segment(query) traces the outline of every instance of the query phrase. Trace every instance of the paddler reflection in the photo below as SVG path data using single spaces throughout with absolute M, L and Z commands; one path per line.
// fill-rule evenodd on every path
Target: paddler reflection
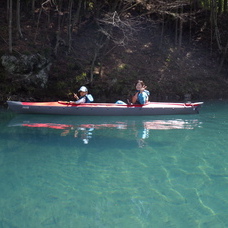
M 68 129 L 64 130 L 61 134 L 61 136 L 66 136 L 73 133 L 74 137 L 74 138 L 78 138 L 81 139 L 84 144 L 88 144 L 92 136 L 94 129 L 114 128 L 119 129 L 127 129 L 127 126 L 125 122 L 116 122 L 118 123 L 113 123 L 95 124 L 83 124 L 76 126 L 72 126 Z
M 145 128 L 145 124 L 144 127 L 137 130 L 136 129 L 136 133 L 135 137 L 136 135 L 136 140 L 138 144 L 138 147 L 141 148 L 145 146 L 146 146 L 146 139 L 150 138 L 149 137 L 149 129 Z
M 119 130 L 126 130 L 128 129 L 131 135 L 133 131 L 133 133 L 140 148 L 144 147 L 146 144 L 145 140 L 149 138 L 149 129 L 147 129 L 145 124 L 139 128 L 134 124 L 130 123 L 132 124 L 127 125 L 127 123 L 121 122 L 120 123 L 110 124 L 93 124 L 95 125 L 89 124 L 84 124 L 77 126 L 72 126 L 68 129 L 65 129 L 61 134 L 61 136 L 65 136 L 70 135 L 73 133 L 73 137 L 76 138 L 81 139 L 84 144 L 88 144 L 90 140 L 92 137 L 94 129 L 98 130 L 100 129 L 111 128 Z M 116 134 L 111 135 L 114 137 L 115 135 Z
M 74 137 L 76 138 L 80 138 L 84 144 L 88 144 L 90 139 L 92 138 L 92 133 L 94 129 L 93 127 L 86 128 L 84 127 L 71 127 L 70 129 L 64 130 L 61 134 L 61 136 L 65 136 L 69 134 L 72 130 L 74 133 Z
M 145 146 L 146 146 L 146 139 L 150 138 L 149 137 L 150 130 L 165 130 L 184 129 L 193 129 L 201 124 L 197 119 L 190 120 L 176 119 L 170 120 L 158 120 L 144 121 L 143 123 L 143 127 L 141 128 L 136 128 L 135 130 L 136 134 L 135 134 L 138 145 L 141 148 Z
M 88 144 L 90 139 L 92 138 L 92 130 L 93 132 L 94 128 L 88 128 L 90 129 L 84 128 L 79 127 L 76 131 L 75 129 L 74 136 L 76 138 L 81 138 L 84 144 Z

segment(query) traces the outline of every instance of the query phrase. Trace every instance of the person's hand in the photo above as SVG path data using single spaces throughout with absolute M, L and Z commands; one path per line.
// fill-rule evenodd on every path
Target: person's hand
M 79 100 L 79 96 L 78 98 L 77 94 L 74 93 L 74 98 L 77 100 Z
M 142 86 L 142 88 L 140 90 L 141 93 L 144 92 L 147 87 L 148 86 L 143 85 L 145 86 Z

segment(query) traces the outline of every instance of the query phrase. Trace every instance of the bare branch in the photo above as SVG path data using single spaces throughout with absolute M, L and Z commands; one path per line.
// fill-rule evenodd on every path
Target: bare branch
M 103 34 L 109 39 L 113 41 L 116 44 L 122 46 L 126 45 L 129 41 L 134 40 L 134 37 L 136 33 L 141 22 L 126 15 L 126 16 L 122 18 L 121 19 L 119 15 L 116 11 L 113 13 L 107 13 L 104 17 L 103 19 L 99 19 L 98 22 L 100 29 L 99 31 Z
M 41 6 L 44 11 L 48 11 L 53 7 L 55 7 L 55 11 L 57 11 L 59 15 L 63 15 L 63 11 L 62 13 L 59 9 L 59 7 L 55 0 L 47 0 L 41 4 Z

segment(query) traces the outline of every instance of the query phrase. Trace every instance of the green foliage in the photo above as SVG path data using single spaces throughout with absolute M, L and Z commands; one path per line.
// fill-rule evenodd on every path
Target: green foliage
M 88 4 L 88 10 L 92 10 L 91 11 L 94 9 L 94 5 L 95 3 L 91 1 L 89 1 Z
M 75 82 L 79 84 L 81 83 L 79 82 L 84 82 L 81 84 L 85 84 L 83 83 L 85 82 L 87 77 L 87 73 L 86 72 L 82 72 L 81 74 L 76 76 L 75 78 Z
M 124 71 L 122 70 L 127 69 L 128 65 L 127 67 L 127 64 L 123 63 L 121 65 L 120 63 L 117 67 L 118 72 L 119 71 Z
M 212 1 L 210 0 L 201 0 L 200 2 L 199 0 L 199 5 L 203 8 L 207 10 L 213 10 L 213 8 L 215 4 L 216 8 L 216 11 L 219 11 L 221 13 L 226 12 L 228 6 L 226 5 L 228 4 L 227 1 L 224 0 L 214 1 L 214 4 L 213 6 Z

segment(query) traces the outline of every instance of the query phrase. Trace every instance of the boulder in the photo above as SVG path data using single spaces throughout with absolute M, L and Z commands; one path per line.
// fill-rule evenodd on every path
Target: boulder
M 8 73 L 9 73 L 15 76 L 15 79 L 19 80 L 23 83 L 27 85 L 34 85 L 38 87 L 44 88 L 46 86 L 48 79 L 48 73 L 50 69 L 51 64 L 49 60 L 43 56 L 39 54 L 23 55 L 25 54 L 17 56 L 11 55 L 4 55 L 1 57 L 2 65 Z

